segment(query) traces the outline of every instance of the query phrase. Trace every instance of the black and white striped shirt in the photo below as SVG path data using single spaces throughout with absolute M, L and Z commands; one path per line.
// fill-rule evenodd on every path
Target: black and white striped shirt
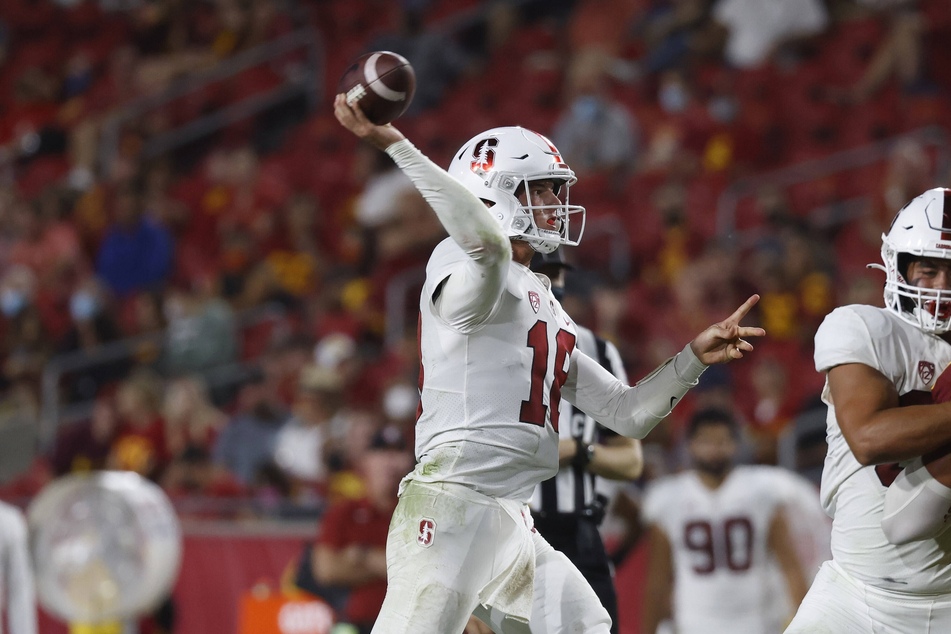
M 547 514 L 563 513 L 568 514 L 582 511 L 593 502 L 597 493 L 595 475 L 576 465 L 568 465 L 561 468 L 555 476 L 541 483 L 535 488 L 530 505 L 533 512 Z M 601 425 L 562 399 L 559 433 L 561 439 L 579 438 L 586 444 L 600 443 L 603 438 L 617 434 Z M 602 366 L 626 384 L 627 376 L 617 348 L 612 344 L 598 337 L 589 329 L 579 325 L 577 329 L 577 349 L 599 362 Z

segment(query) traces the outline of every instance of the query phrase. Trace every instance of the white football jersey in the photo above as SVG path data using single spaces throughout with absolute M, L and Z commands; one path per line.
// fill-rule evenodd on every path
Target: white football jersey
M 416 452 L 419 463 L 411 478 L 426 482 L 455 482 L 490 496 L 528 501 L 535 485 L 558 471 L 558 431 L 560 394 L 577 338 L 575 324 L 550 292 L 548 279 L 513 261 L 508 269 L 506 287 L 488 320 L 472 332 L 463 332 L 446 324 L 437 314 L 431 300 L 439 285 L 469 256 L 450 238 L 438 245 L 430 258 L 420 304 L 421 412 L 416 425 Z
M 897 472 L 888 466 L 864 467 L 855 459 L 837 423 L 827 381 L 821 397 L 828 406 L 827 427 L 828 450 L 823 470 L 821 495 L 824 508 L 833 519 L 831 548 L 834 560 L 848 573 L 866 584 L 897 592 L 934 594 L 951 592 L 951 531 L 946 531 L 936 538 L 896 546 L 888 542 L 881 527 L 885 492 Z M 939 337 L 925 333 L 885 309 L 864 305 L 852 305 L 836 309 L 826 317 L 815 336 L 815 364 L 818 371 L 825 372 L 837 365 L 849 363 L 862 363 L 877 370 L 894 383 L 904 405 L 930 402 L 930 391 L 938 374 L 951 363 L 951 346 Z
M 673 612 L 677 634 L 762 634 L 774 630 L 772 605 L 778 600 L 772 583 L 768 544 L 769 527 L 777 510 L 783 502 L 782 493 L 776 486 L 775 478 L 766 476 L 763 468 L 754 466 L 736 466 L 717 490 L 708 489 L 693 470 L 661 478 L 650 485 L 644 503 L 644 518 L 663 530 L 671 544 L 674 576 Z

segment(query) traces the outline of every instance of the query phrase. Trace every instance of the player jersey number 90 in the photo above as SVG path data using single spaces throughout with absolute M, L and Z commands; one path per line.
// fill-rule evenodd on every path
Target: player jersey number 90
M 546 420 L 546 413 L 549 407 L 545 405 L 544 396 L 545 380 L 548 372 L 550 349 L 547 321 L 538 320 L 528 332 L 527 345 L 533 352 L 529 398 L 521 402 L 519 421 L 544 427 Z M 555 336 L 554 365 L 554 375 L 551 383 L 548 402 L 551 406 L 550 418 L 553 429 L 558 432 L 559 414 L 562 387 L 567 377 L 567 362 L 570 352 L 575 347 L 576 338 L 574 334 L 564 329 L 559 329 Z
M 706 520 L 696 520 L 685 523 L 683 536 L 684 546 L 695 554 L 692 569 L 698 575 L 712 574 L 718 567 L 724 567 L 734 572 L 743 572 L 750 569 L 752 564 L 754 532 L 753 523 L 748 517 L 727 517 L 719 527 Z M 722 541 L 722 546 L 716 542 Z

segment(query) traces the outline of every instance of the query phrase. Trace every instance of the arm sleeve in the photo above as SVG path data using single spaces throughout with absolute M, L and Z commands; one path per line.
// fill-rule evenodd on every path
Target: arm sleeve
M 405 139 L 391 145 L 386 151 L 394 161 L 409 177 L 433 210 L 450 236 L 468 256 L 466 260 L 453 268 L 446 277 L 434 281 L 435 286 L 427 290 L 433 294 L 441 284 L 441 292 L 434 303 L 438 316 L 451 326 L 463 329 L 481 324 L 492 313 L 503 291 L 512 254 L 510 241 L 485 204 L 444 170 L 438 167 Z
M 7 612 L 10 632 L 18 634 L 38 634 L 34 581 L 29 553 L 26 524 L 21 514 L 17 511 L 11 518 L 6 528 L 10 531 L 8 542 L 7 578 L 5 582 L 8 592 Z
M 902 544 L 934 537 L 947 526 L 948 515 L 951 510 L 951 490 L 934 479 L 928 472 L 921 459 L 917 458 L 904 468 L 886 492 L 883 514 L 882 527 L 888 541 L 893 544 Z
M 681 352 L 663 364 L 634 386 L 627 386 L 612 375 L 591 358 L 578 351 L 572 355 L 567 379 L 563 389 L 563 396 L 570 402 L 603 425 L 625 436 L 642 439 L 669 414 L 674 406 L 690 388 L 696 386 L 700 376 L 707 366 L 701 363 L 688 344 Z

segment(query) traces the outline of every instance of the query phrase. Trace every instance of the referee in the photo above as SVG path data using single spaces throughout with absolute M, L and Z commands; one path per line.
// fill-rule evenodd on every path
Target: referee
M 556 476 L 537 485 L 531 503 L 535 527 L 554 548 L 564 553 L 576 566 L 593 588 L 612 618 L 612 634 L 618 633 L 617 602 L 612 569 L 598 528 L 605 514 L 608 498 L 599 492 L 598 478 L 613 480 L 633 480 L 641 474 L 643 463 L 640 441 L 621 436 L 602 426 L 566 402 L 561 401 L 562 422 L 559 429 L 560 441 L 559 448 L 560 468 Z M 627 379 L 617 348 L 578 324 L 577 348 L 592 358 L 625 383 Z M 564 291 L 564 270 L 571 267 L 563 259 L 559 249 L 549 254 L 536 253 L 531 264 L 532 271 L 546 275 L 551 279 L 553 294 L 561 301 Z

